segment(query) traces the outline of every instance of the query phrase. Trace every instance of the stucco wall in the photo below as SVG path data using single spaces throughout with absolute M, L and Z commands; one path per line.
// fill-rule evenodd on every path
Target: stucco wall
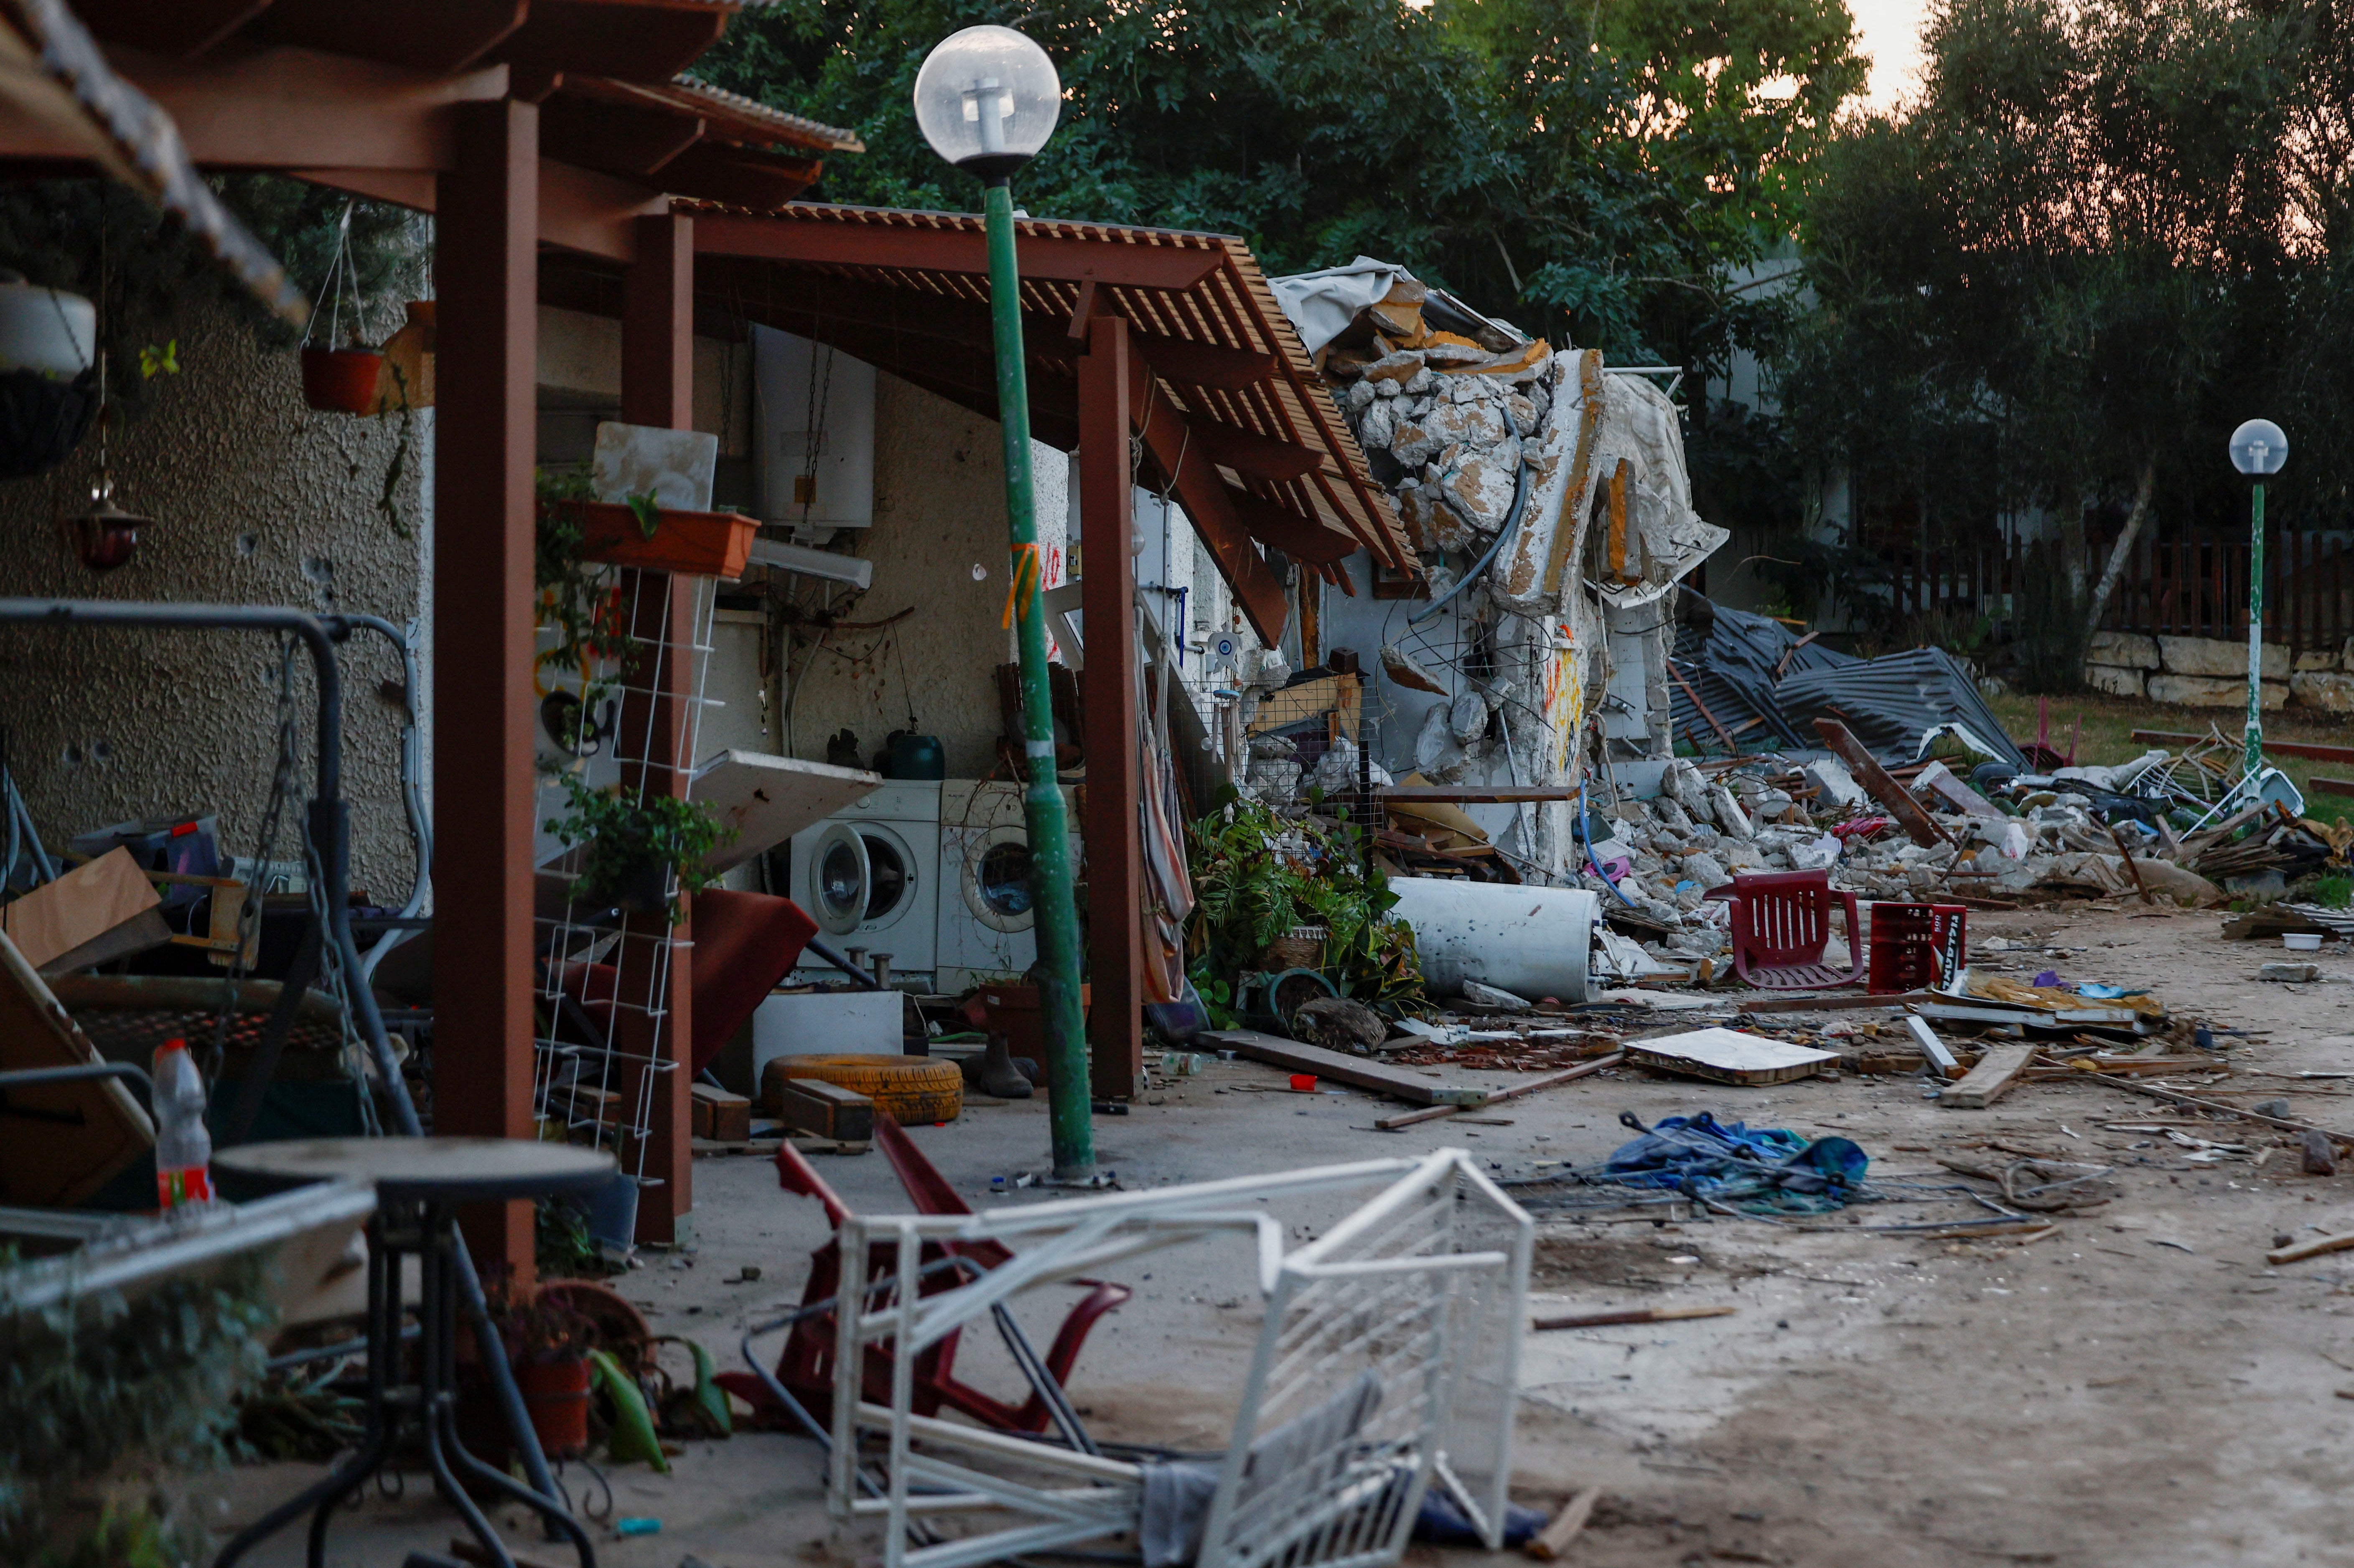
M 915 611 L 887 634 L 836 630 L 814 654 L 803 644 L 794 654 L 789 744 L 794 756 L 822 760 L 827 737 L 844 726 L 855 732 L 863 758 L 872 759 L 889 732 L 909 726 L 942 739 L 949 778 L 984 778 L 993 768 L 1002 726 L 993 668 L 1013 658 L 1012 636 L 1003 627 L 1008 557 L 1001 427 L 885 373 L 875 378 L 875 524 L 852 548 L 875 564 L 872 586 L 842 618 L 857 622 L 881 621 L 911 606 Z M 1068 464 L 1064 454 L 1033 443 L 1034 473 L 1047 588 L 1065 580 Z
M 104 576 L 82 567 L 61 537 L 58 520 L 83 502 L 97 452 L 93 439 L 53 474 L 0 483 L 0 594 L 262 604 L 377 615 L 403 626 L 425 610 L 419 586 L 429 582 L 428 494 L 419 482 L 431 469 L 431 413 L 421 414 L 396 508 L 410 536 L 400 537 L 377 509 L 400 421 L 313 413 L 302 405 L 295 355 L 262 348 L 243 327 L 217 313 L 189 320 L 178 332 L 180 375 L 151 391 L 147 413 L 116 435 L 113 455 L 119 504 L 154 519 L 132 562 Z M 251 854 L 274 762 L 275 656 L 267 637 L 250 632 L 164 632 L 0 628 L 0 725 L 6 727 L 6 758 L 52 851 L 74 832 L 139 815 L 196 810 L 217 811 L 229 852 Z M 378 691 L 399 669 L 382 640 L 362 636 L 343 652 L 345 789 L 353 814 L 353 885 L 381 903 L 398 904 L 410 889 L 412 859 L 398 784 L 398 706 Z M 314 702 L 306 660 L 297 660 L 303 793 L 312 786 Z M 300 817 L 289 817 L 280 853 L 293 848 Z

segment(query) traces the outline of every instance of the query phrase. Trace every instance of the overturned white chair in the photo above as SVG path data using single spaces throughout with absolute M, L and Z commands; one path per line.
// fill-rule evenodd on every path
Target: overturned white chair
M 837 1520 L 883 1519 L 885 1568 L 958 1568 L 1133 1533 L 1150 1568 L 1373 1568 L 1401 1556 L 1428 1485 L 1440 1484 L 1493 1548 L 1500 1544 L 1510 1473 L 1517 1365 L 1533 1230 L 1532 1219 L 1456 1150 L 1416 1160 L 1384 1160 L 960 1215 L 854 1216 L 842 1225 L 843 1256 L 868 1256 L 870 1245 L 896 1249 L 895 1279 L 916 1279 L 925 1245 L 995 1240 L 1017 1250 L 1013 1259 L 949 1291 L 871 1291 L 867 1310 L 839 1312 L 829 1499 Z M 1225 1234 L 1255 1240 L 1265 1317 L 1222 1459 L 1135 1463 L 914 1414 L 916 1358 L 928 1347 L 1033 1289 L 1092 1275 L 1133 1256 Z M 1287 1252 L 1283 1225 L 1256 1202 L 1384 1181 L 1382 1191 L 1312 1243 Z M 859 1398 L 869 1347 L 887 1352 L 895 1376 L 888 1407 Z M 862 1467 L 861 1434 L 885 1435 L 879 1478 Z M 952 1518 L 972 1532 L 943 1533 Z

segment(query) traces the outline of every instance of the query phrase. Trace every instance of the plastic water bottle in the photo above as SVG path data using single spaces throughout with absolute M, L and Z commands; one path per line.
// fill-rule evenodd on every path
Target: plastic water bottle
M 201 1076 L 183 1038 L 167 1040 L 155 1052 L 153 1063 L 154 1107 L 157 1129 L 155 1154 L 160 1207 L 167 1210 L 182 1204 L 209 1201 L 214 1196 L 209 1173 L 211 1141 L 204 1118 L 207 1101 Z

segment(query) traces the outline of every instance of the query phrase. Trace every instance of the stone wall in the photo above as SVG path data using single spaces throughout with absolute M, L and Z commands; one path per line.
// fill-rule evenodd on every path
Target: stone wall
M 11 543 L 0 563 L 0 594 L 269 605 L 379 615 L 400 626 L 419 620 L 429 691 L 431 411 L 417 416 L 390 521 L 378 506 L 400 434 L 400 420 L 313 413 L 302 401 L 296 355 L 263 347 L 242 324 L 217 308 L 178 325 L 180 375 L 150 387 L 145 413 L 118 430 L 111 450 L 119 504 L 154 519 L 131 562 L 102 576 L 83 567 L 61 536 L 60 519 L 84 503 L 97 455 L 94 438 L 51 474 L 0 483 L 0 531 Z M 272 775 L 277 673 L 271 641 L 257 633 L 0 628 L 0 714 L 7 757 L 46 843 L 56 852 L 72 833 L 133 817 L 178 811 L 216 811 L 229 852 L 250 855 Z M 413 858 L 399 789 L 398 706 L 382 693 L 399 667 L 382 640 L 364 636 L 343 651 L 345 788 L 353 815 L 353 885 L 378 902 L 398 905 L 411 889 Z M 307 658 L 296 660 L 302 791 L 312 786 L 314 702 Z M 296 843 L 291 814 L 280 853 Z
M 2241 709 L 2246 703 L 2247 644 L 2243 641 L 2101 630 L 2091 639 L 2083 673 L 2089 687 L 2106 694 L 2178 705 Z M 2262 706 L 2268 711 L 2292 707 L 2335 715 L 2354 714 L 2354 641 L 2338 649 L 2305 651 L 2293 655 L 2284 644 L 2267 643 L 2264 648 Z

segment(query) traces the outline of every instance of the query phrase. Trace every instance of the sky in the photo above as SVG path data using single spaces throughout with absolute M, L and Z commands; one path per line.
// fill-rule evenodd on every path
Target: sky
M 1848 0 L 1862 41 L 1862 51 L 1873 61 L 1867 101 L 1875 108 L 1884 108 L 1918 87 L 1918 31 L 1925 9 L 1924 0 Z

